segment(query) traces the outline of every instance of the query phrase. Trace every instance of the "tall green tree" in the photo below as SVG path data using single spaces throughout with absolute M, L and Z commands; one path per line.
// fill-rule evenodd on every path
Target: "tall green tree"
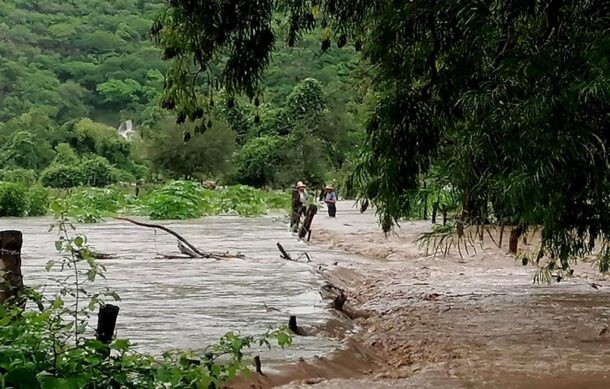
M 462 222 L 483 223 L 491 217 L 508 218 L 523 225 L 543 225 L 543 252 L 567 265 L 568 257 L 589 253 L 598 237 L 605 240 L 610 232 L 610 166 L 608 162 L 610 77 L 608 54 L 610 46 L 610 8 L 605 0 L 487 0 L 415 1 L 366 0 L 344 1 L 334 0 L 223 0 L 216 2 L 171 2 L 152 27 L 172 66 L 165 88 L 164 107 L 191 110 L 204 108 L 215 88 L 201 89 L 191 88 L 200 73 L 207 73 L 212 86 L 224 89 L 229 95 L 243 93 L 251 97 L 258 95 L 260 79 L 270 60 L 278 29 L 286 28 L 288 45 L 294 45 L 302 32 L 311 30 L 320 22 L 332 29 L 321 40 L 321 51 L 351 43 L 372 66 L 371 82 L 380 99 L 368 123 L 365 151 L 354 179 L 363 195 L 377 203 L 383 228 L 387 230 L 410 209 L 409 191 L 415 189 L 436 160 L 444 167 L 438 171 L 458 190 L 463 201 Z M 274 10 L 287 15 L 284 25 L 274 24 Z M 610 247 L 605 243 L 606 255 L 610 255 Z

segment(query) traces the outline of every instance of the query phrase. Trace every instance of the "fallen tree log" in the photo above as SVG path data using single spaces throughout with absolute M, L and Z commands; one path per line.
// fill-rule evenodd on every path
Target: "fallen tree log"
M 192 258 L 209 258 L 218 259 L 239 258 L 243 258 L 246 256 L 239 254 L 221 253 L 203 252 L 193 245 L 180 235 L 167 227 L 157 224 L 146 223 L 123 217 L 115 217 L 116 220 L 126 221 L 139 226 L 161 230 L 172 235 L 178 239 L 178 248 L 180 252 Z

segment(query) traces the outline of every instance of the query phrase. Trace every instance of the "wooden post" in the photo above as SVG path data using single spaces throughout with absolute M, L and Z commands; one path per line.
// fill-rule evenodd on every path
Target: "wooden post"
M 110 344 L 114 335 L 116 324 L 117 319 L 119 312 L 119 307 L 111 304 L 107 304 L 100 307 L 98 314 L 98 320 L 96 333 L 97 333 L 96 339 L 100 341 L 105 344 Z
M 254 359 L 255 369 L 256 373 L 263 375 L 261 361 L 260 356 L 255 356 Z
M 299 231 L 299 238 L 301 239 L 305 238 L 310 230 L 313 219 L 317 212 L 317 206 L 313 205 L 312 205 L 308 208 L 307 212 L 303 225 Z
M 292 193 L 291 210 L 291 222 L 290 226 L 292 230 L 296 232 L 296 228 L 298 228 L 298 225 L 300 220 L 300 216 L 301 216 L 299 212 L 300 208 L 300 199 L 298 190 L 294 189 L 293 189 Z
M 298 329 L 296 317 L 295 315 L 291 315 L 289 319 L 289 328 L 292 332 L 296 334 L 298 331 Z
M 22 235 L 21 231 L 10 230 L 6 231 L 0 231 L 0 304 L 16 298 L 23 291 L 23 279 L 21 271 L 21 261 Z

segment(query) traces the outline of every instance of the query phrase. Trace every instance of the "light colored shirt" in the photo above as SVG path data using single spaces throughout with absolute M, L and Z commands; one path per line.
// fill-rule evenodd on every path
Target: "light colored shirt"
M 336 193 L 334 192 L 330 192 L 326 194 L 326 197 L 325 201 L 328 202 L 336 202 L 337 198 Z
M 306 192 L 302 191 L 304 192 L 299 192 L 299 199 L 302 205 L 306 205 L 307 201 L 307 196 Z

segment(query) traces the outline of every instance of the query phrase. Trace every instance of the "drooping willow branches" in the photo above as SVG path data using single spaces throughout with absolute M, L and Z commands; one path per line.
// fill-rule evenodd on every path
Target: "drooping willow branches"
M 302 32 L 320 26 L 327 29 L 320 49 L 329 50 L 331 42 L 355 47 L 372 66 L 370 77 L 380 99 L 369 121 L 361 161 L 351 180 L 362 196 L 377 204 L 383 229 L 389 230 L 411 207 L 409 194 L 431 172 L 461 197 L 460 223 L 474 224 L 497 223 L 524 226 L 542 226 L 542 251 L 566 264 L 569 258 L 589 254 L 599 239 L 605 240 L 610 232 L 610 168 L 608 163 L 610 140 L 610 5 L 605 0 L 416 0 L 410 1 L 372 0 L 172 0 L 153 26 L 153 34 L 173 64 L 167 76 L 163 106 L 177 109 L 182 117 L 196 120 L 207 112 L 216 92 L 222 90 L 231 95 L 244 93 L 256 101 L 259 82 L 277 44 L 295 44 Z M 276 40 L 280 29 L 286 30 L 287 42 Z

